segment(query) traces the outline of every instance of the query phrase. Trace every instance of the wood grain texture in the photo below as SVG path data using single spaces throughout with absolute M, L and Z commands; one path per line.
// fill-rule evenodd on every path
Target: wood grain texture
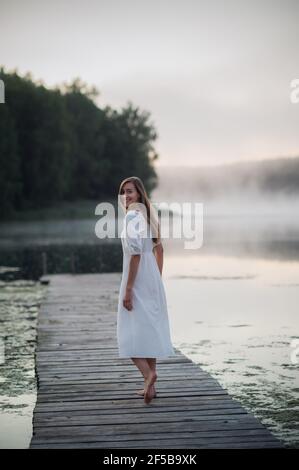
M 158 381 L 156 386 L 157 396 L 148 406 L 135 391 L 144 387 L 140 373 L 130 359 L 119 359 L 116 338 L 116 320 L 118 293 L 121 277 L 119 273 L 108 274 L 60 275 L 45 276 L 42 280 L 49 280 L 47 296 L 40 307 L 37 330 L 37 342 L 35 356 L 35 364 L 38 387 L 37 399 L 33 419 L 33 434 L 29 448 L 146 448 L 150 449 L 175 448 L 278 448 L 285 447 L 254 415 L 243 408 L 239 402 L 233 399 L 217 380 L 175 348 L 176 356 L 163 360 L 157 360 Z

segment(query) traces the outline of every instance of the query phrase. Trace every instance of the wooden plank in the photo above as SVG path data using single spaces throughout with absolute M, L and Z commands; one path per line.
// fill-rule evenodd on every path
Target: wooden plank
M 110 400 L 111 398 L 118 399 L 127 399 L 129 398 L 136 399 L 132 397 L 132 393 L 128 393 L 122 392 L 118 393 L 116 392 L 112 393 L 106 392 L 99 392 L 91 394 L 86 393 L 84 394 L 75 394 L 71 396 L 69 394 L 53 397 L 38 396 L 38 403 L 47 402 L 51 401 L 53 403 L 62 401 L 66 399 L 69 401 L 76 401 L 80 400 L 89 401 L 94 401 L 95 399 Z M 208 389 L 204 390 L 194 391 L 196 390 L 179 391 L 159 392 L 159 396 L 167 400 L 168 397 L 175 396 L 179 397 L 182 396 L 189 396 L 196 397 L 210 395 L 217 395 L 215 394 L 223 395 L 223 392 L 221 390 L 217 391 Z M 154 402 L 152 402 L 151 405 L 152 407 Z
M 181 420 L 178 427 L 176 420 L 164 421 L 161 419 L 157 428 L 157 422 L 149 422 L 143 423 L 137 422 L 125 422 L 127 421 L 115 422 L 112 420 L 108 423 L 104 423 L 101 425 L 78 425 L 52 426 L 40 427 L 37 429 L 39 437 L 59 437 L 57 436 L 65 437 L 87 435 L 94 433 L 113 436 L 115 434 L 129 434 L 133 432 L 134 434 L 142 432 L 153 433 L 157 432 L 158 428 L 160 432 L 170 433 L 175 432 L 178 436 L 181 431 L 188 431 L 216 429 L 220 431 L 226 424 L 230 424 L 231 428 L 238 429 L 241 425 L 243 429 L 245 428 L 263 428 L 262 424 L 257 423 L 255 418 L 246 414 L 221 416 L 216 414 L 214 416 L 202 417 L 199 419 L 187 419 L 184 421 Z
M 66 385 L 56 384 L 39 386 L 40 394 L 61 393 L 65 392 L 72 393 L 77 392 L 105 390 L 111 391 L 118 390 L 130 390 L 134 391 L 138 386 L 140 388 L 143 384 L 139 384 L 135 381 L 118 383 L 117 381 L 113 382 L 105 381 L 106 382 L 95 382 L 83 384 L 76 384 Z M 212 379 L 187 382 L 187 387 L 184 380 L 178 380 L 174 383 L 172 382 L 168 385 L 167 381 L 161 381 L 157 390 L 161 391 L 193 389 L 194 387 L 211 386 L 220 387 L 216 381 Z
M 149 433 L 144 431 L 136 433 L 133 429 L 130 433 L 121 433 L 115 432 L 108 434 L 94 430 L 92 434 L 81 434 L 76 436 L 71 434 L 63 436 L 42 436 L 34 437 L 32 442 L 35 444 L 52 444 L 56 443 L 73 444 L 93 442 L 99 442 L 105 444 L 112 442 L 110 441 L 120 442 L 118 441 L 134 442 L 134 443 L 140 439 L 149 439 L 153 442 L 165 438 L 173 438 L 173 444 L 177 443 L 177 439 L 194 437 L 195 438 L 209 437 L 210 438 L 229 435 L 236 438 L 242 434 L 244 436 L 269 436 L 262 427 L 257 428 L 253 425 L 232 425 L 231 423 L 227 423 L 221 427 L 221 432 L 219 432 L 219 424 L 215 422 L 214 426 L 210 424 L 203 429 L 196 429 L 188 430 L 182 429 L 178 432 L 173 431 L 172 433 L 164 432 L 160 429 L 153 433 Z
M 115 442 L 114 440 L 109 442 L 99 442 L 91 444 L 69 444 L 59 445 L 55 444 L 49 445 L 32 445 L 32 448 L 55 448 L 101 448 L 110 449 L 114 448 L 118 449 L 123 448 L 127 449 L 128 448 L 134 449 L 138 448 L 143 449 L 160 449 L 171 448 L 186 449 L 190 448 L 207 449 L 238 449 L 278 448 L 282 447 L 278 443 L 265 438 L 264 439 L 247 437 L 243 439 L 239 438 L 231 438 L 230 440 L 210 438 L 206 439 L 192 438 L 185 440 L 177 438 L 174 445 L 174 439 L 163 439 L 152 441 L 148 440 L 142 441 L 134 441 L 134 444 L 130 441 Z
M 111 399 L 103 400 L 94 400 L 89 402 L 81 401 L 62 401 L 56 404 L 54 410 L 51 402 L 42 403 L 38 402 L 34 412 L 36 414 L 46 412 L 53 414 L 61 411 L 65 413 L 69 411 L 83 410 L 88 413 L 88 410 L 101 410 L 104 412 L 109 409 L 118 410 L 118 412 L 129 409 L 133 412 L 137 412 L 140 408 L 145 412 L 151 412 L 152 407 L 144 407 L 142 398 L 136 403 L 136 397 L 131 396 L 129 399 L 115 400 Z M 218 395 L 197 397 L 168 397 L 167 401 L 159 399 L 159 393 L 158 397 L 155 401 L 155 410 L 164 409 L 165 411 L 169 407 L 175 407 L 175 409 L 184 409 L 188 410 L 190 407 L 194 406 L 198 409 L 205 405 L 217 407 L 218 405 L 230 403 L 228 404 L 240 405 L 228 395 Z
M 243 409 L 238 404 L 232 403 L 228 400 L 227 402 L 222 402 L 213 405 L 207 404 L 199 406 L 197 404 L 188 406 L 185 406 L 183 410 L 178 410 L 178 406 L 167 406 L 163 405 L 158 407 L 156 403 L 154 408 L 150 407 L 145 409 L 144 407 L 140 408 L 135 408 L 133 402 L 131 407 L 125 407 L 127 408 L 119 407 L 115 408 L 111 406 L 109 407 L 98 409 L 94 407 L 87 409 L 84 407 L 80 409 L 71 409 L 67 413 L 65 409 L 61 411 L 57 410 L 53 411 L 55 412 L 38 409 L 35 413 L 35 418 L 37 421 L 50 418 L 57 419 L 67 417 L 81 416 L 102 415 L 118 414 L 123 416 L 128 413 L 141 416 L 141 415 L 156 412 L 165 413 L 173 411 L 182 413 L 190 411 L 195 411 L 218 410 L 224 410 L 235 409 L 242 413 Z
M 36 370 L 38 382 L 38 394 L 33 417 L 33 433 L 30 448 L 241 448 L 272 448 L 285 446 L 254 415 L 245 410 L 238 401 L 231 397 L 218 381 L 178 350 L 175 356 L 157 361 L 158 382 L 156 387 L 158 396 L 148 405 L 135 392 L 144 386 L 142 376 L 130 359 L 119 359 L 116 338 L 116 316 L 120 274 L 59 275 L 47 276 L 50 281 L 47 296 L 40 308 L 38 320 L 36 356 Z

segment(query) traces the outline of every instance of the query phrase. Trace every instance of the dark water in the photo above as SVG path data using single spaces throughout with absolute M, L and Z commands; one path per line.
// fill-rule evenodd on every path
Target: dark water
M 1 423 L 0 432 L 0 448 L 28 448 L 32 433 L 32 414 L 36 398 L 36 385 L 34 365 L 34 353 L 36 341 L 36 324 L 38 309 L 46 289 L 37 282 L 28 280 L 17 280 L 9 282 L 0 280 L 0 314 L 2 357 L 0 368 L 0 419 Z

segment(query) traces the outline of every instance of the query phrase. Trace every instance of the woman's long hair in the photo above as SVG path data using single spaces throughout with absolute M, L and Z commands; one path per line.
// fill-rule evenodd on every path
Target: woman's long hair
M 158 244 L 160 241 L 160 226 L 157 211 L 151 203 L 149 199 L 143 183 L 140 178 L 135 176 L 131 176 L 123 180 L 120 185 L 119 190 L 119 195 L 124 195 L 124 185 L 129 182 L 133 183 L 135 188 L 139 195 L 139 201 L 136 203 L 131 203 L 129 207 L 131 209 L 137 207 L 141 210 L 152 230 L 153 237 L 152 238 L 154 244 Z M 123 205 L 124 211 L 126 211 L 125 205 Z M 146 214 L 144 213 L 146 208 Z

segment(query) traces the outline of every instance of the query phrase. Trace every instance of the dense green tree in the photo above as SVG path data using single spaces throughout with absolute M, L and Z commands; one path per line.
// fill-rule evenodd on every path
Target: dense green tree
M 0 78 L 5 82 L 5 103 L 0 105 L 0 152 L 2 197 L 0 203 L 0 217 L 4 218 L 8 215 L 13 215 L 15 210 L 22 210 L 46 207 L 64 200 L 89 199 L 99 199 L 105 197 L 116 197 L 120 181 L 127 176 L 135 175 L 141 177 L 150 193 L 157 183 L 157 176 L 153 164 L 158 157 L 153 146 L 157 136 L 154 126 L 149 122 L 150 116 L 148 112 L 141 111 L 130 102 L 119 112 L 109 107 L 102 109 L 95 103 L 99 93 L 95 87 L 88 86 L 78 78 L 69 84 L 65 83 L 53 89 L 48 89 L 41 81 L 35 83 L 30 74 L 20 77 L 16 71 L 8 73 L 1 67 Z
M 1 191 L 0 214 L 0 218 L 4 218 L 8 215 L 14 213 L 20 203 L 22 191 L 21 175 L 20 168 L 20 156 L 18 150 L 17 134 L 14 121 L 7 107 L 0 105 L 0 185 Z

